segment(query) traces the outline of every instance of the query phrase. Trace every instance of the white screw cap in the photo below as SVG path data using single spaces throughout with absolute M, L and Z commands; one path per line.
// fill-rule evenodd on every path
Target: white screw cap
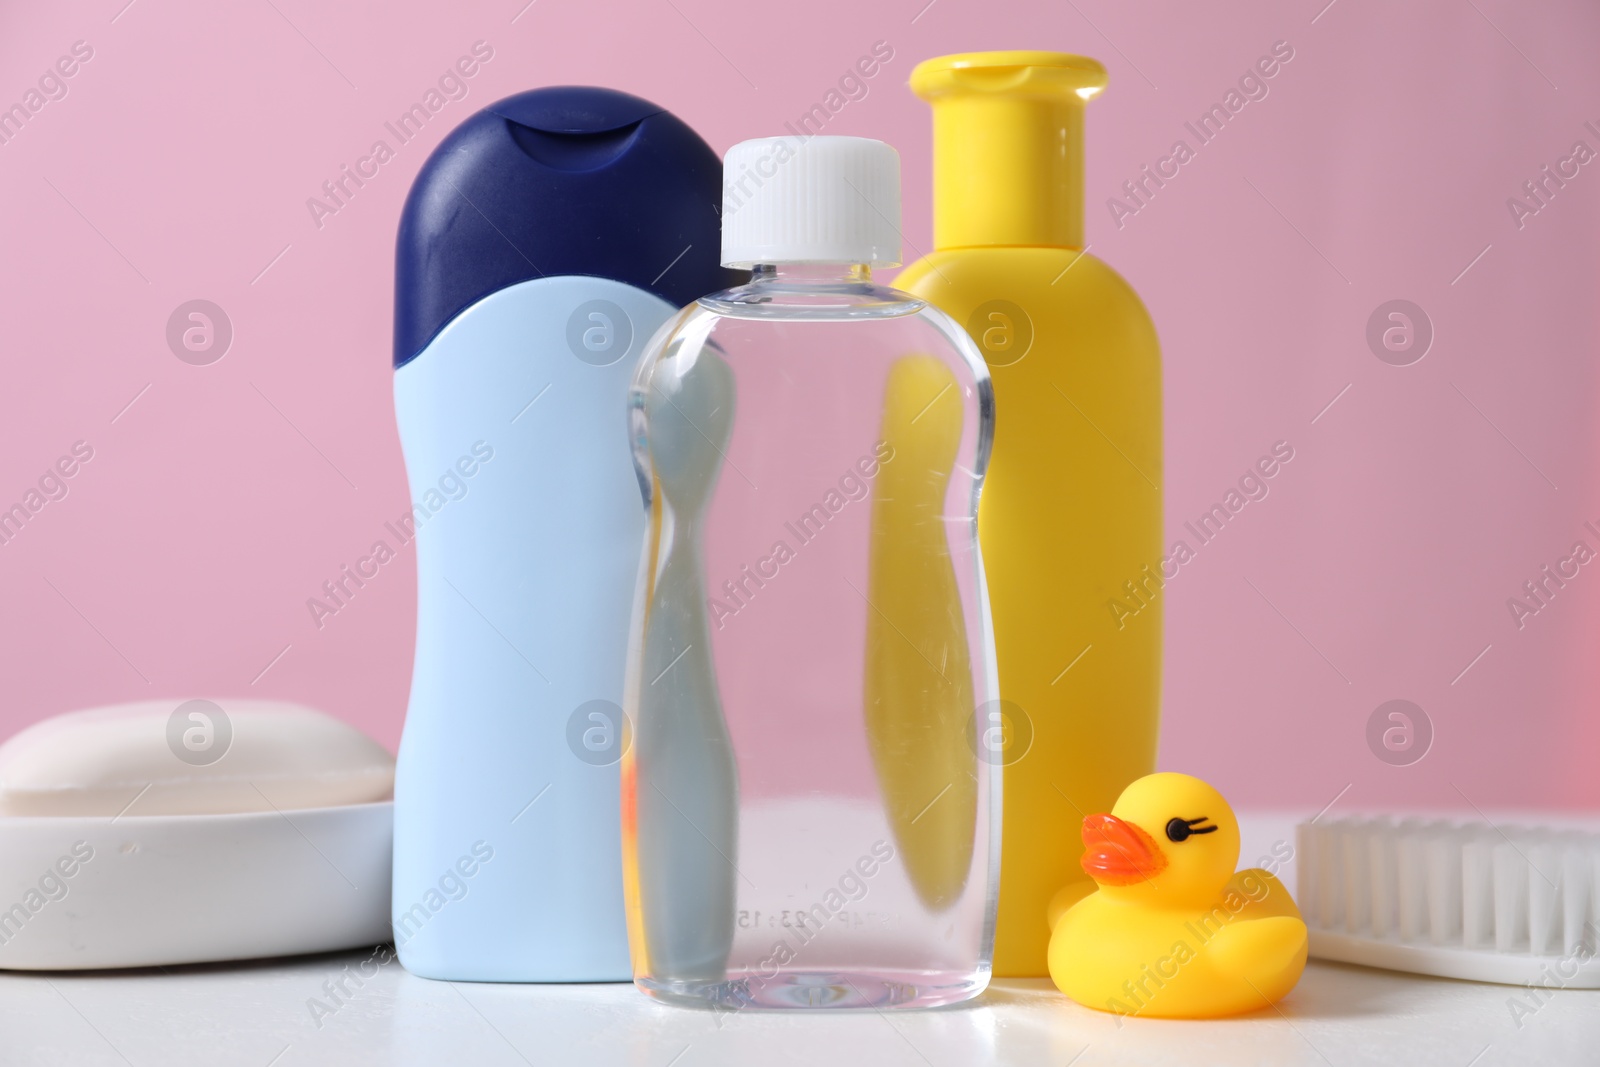
M 733 146 L 725 156 L 722 226 L 722 264 L 727 267 L 749 268 L 757 264 L 810 263 L 864 264 L 890 268 L 901 263 L 899 155 L 893 147 L 879 140 L 842 136 L 784 137 L 747 140 Z

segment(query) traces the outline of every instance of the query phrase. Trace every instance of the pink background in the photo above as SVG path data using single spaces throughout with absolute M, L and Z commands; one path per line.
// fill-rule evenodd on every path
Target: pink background
M 1505 200 L 1600 125 L 1600 11 L 1584 3 L 1319 1 L 1147 5 L 828 0 L 782 6 L 688 0 L 384 3 L 70 0 L 0 10 L 0 105 L 16 101 L 79 39 L 94 54 L 0 152 L 4 388 L 0 388 L 0 505 L 14 504 L 79 439 L 95 455 L 0 553 L 0 736 L 63 709 L 155 696 L 244 695 L 304 700 L 359 724 L 392 748 L 402 725 L 413 631 L 414 559 L 409 549 L 318 630 L 305 600 L 367 549 L 408 502 L 390 395 L 392 244 L 401 198 L 432 145 L 474 109 L 522 88 L 573 82 L 610 85 L 662 102 L 721 150 L 801 116 L 879 39 L 895 56 L 827 131 L 886 138 L 903 152 L 907 258 L 929 248 L 929 116 L 903 83 L 917 60 L 951 51 L 1015 46 L 1080 51 L 1105 61 L 1112 84 L 1088 117 L 1088 239 L 1147 299 L 1165 346 L 1169 541 L 1280 439 L 1296 458 L 1169 586 L 1163 765 L 1210 777 L 1238 803 L 1321 807 L 1347 787 L 1342 806 L 1594 806 L 1599 800 L 1594 653 L 1600 570 L 1589 565 L 1519 631 L 1505 601 L 1600 523 L 1595 487 L 1595 311 L 1600 164 L 1590 164 L 1519 230 Z M 316 225 L 305 203 L 479 39 L 495 50 L 470 85 L 337 214 Z M 1105 202 L 1172 143 L 1279 39 L 1295 56 L 1218 137 L 1119 230 Z M 1395 297 L 1421 304 L 1436 330 L 1427 357 L 1405 368 L 1379 362 L 1364 340 L 1368 315 Z M 1417 702 L 1437 732 L 1426 759 L 1400 768 L 1375 759 L 1364 737 L 1369 714 L 1393 697 Z M 222 305 L 236 332 L 227 356 L 207 367 L 179 362 L 164 340 L 168 315 L 195 297 Z

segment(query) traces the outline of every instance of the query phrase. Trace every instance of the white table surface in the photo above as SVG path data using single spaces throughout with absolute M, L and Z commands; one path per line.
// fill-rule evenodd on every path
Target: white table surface
M 738 1013 L 730 1017 L 658 1004 L 624 984 L 547 986 L 446 983 L 417 979 L 390 962 L 319 1023 L 307 1003 L 314 997 L 330 1003 L 322 986 L 373 955 L 370 950 L 278 961 L 87 974 L 0 974 L 0 1065 L 123 1065 L 285 1067 L 306 1064 L 509 1065 L 586 1064 L 638 1067 L 708 1067 L 712 1065 L 869 1064 L 873 1067 L 963 1067 L 989 1063 L 1092 1067 L 1099 1065 L 1351 1065 L 1388 1064 L 1490 1067 L 1506 1064 L 1600 1064 L 1600 991 L 1557 991 L 1518 1026 L 1507 1004 L 1518 988 L 1426 978 L 1312 961 L 1298 987 L 1276 1009 L 1216 1022 L 1119 1019 L 1072 1004 L 1044 980 L 996 980 L 984 996 L 967 1005 L 918 1013 Z M 1290 832 L 1291 821 L 1260 816 L 1245 821 L 1245 863 Z

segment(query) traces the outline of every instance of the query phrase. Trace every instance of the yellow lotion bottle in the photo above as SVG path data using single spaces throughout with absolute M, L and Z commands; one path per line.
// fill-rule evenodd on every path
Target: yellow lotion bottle
M 1005 764 L 1002 868 L 993 973 L 999 976 L 1047 975 L 1048 905 L 1059 892 L 1058 909 L 1094 888 L 1078 862 L 1083 846 L 1075 830 L 1086 814 L 1108 809 L 1128 784 L 1153 770 L 1158 732 L 1161 630 L 1161 367 L 1155 330 L 1139 298 L 1121 277 L 1083 249 L 1083 106 L 1107 84 L 1104 68 L 1092 59 L 1057 52 L 977 52 L 932 59 L 913 69 L 910 85 L 934 110 L 935 251 L 902 271 L 896 285 L 930 301 L 967 327 L 989 364 L 996 401 L 996 437 L 980 507 L 979 534 L 991 600 L 1002 702 L 988 718 L 991 757 Z

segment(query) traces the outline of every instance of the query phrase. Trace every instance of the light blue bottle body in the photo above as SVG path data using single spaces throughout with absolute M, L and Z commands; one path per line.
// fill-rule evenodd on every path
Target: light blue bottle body
M 399 955 L 406 969 L 429 978 L 490 981 L 624 981 L 631 976 L 623 904 L 619 818 L 619 761 L 628 738 L 621 710 L 634 584 L 646 526 L 627 433 L 627 389 L 644 343 L 675 309 L 660 297 L 614 280 L 569 276 L 528 280 L 491 294 L 458 316 L 395 375 L 396 413 L 417 520 L 418 631 L 409 711 L 397 767 L 393 922 Z

